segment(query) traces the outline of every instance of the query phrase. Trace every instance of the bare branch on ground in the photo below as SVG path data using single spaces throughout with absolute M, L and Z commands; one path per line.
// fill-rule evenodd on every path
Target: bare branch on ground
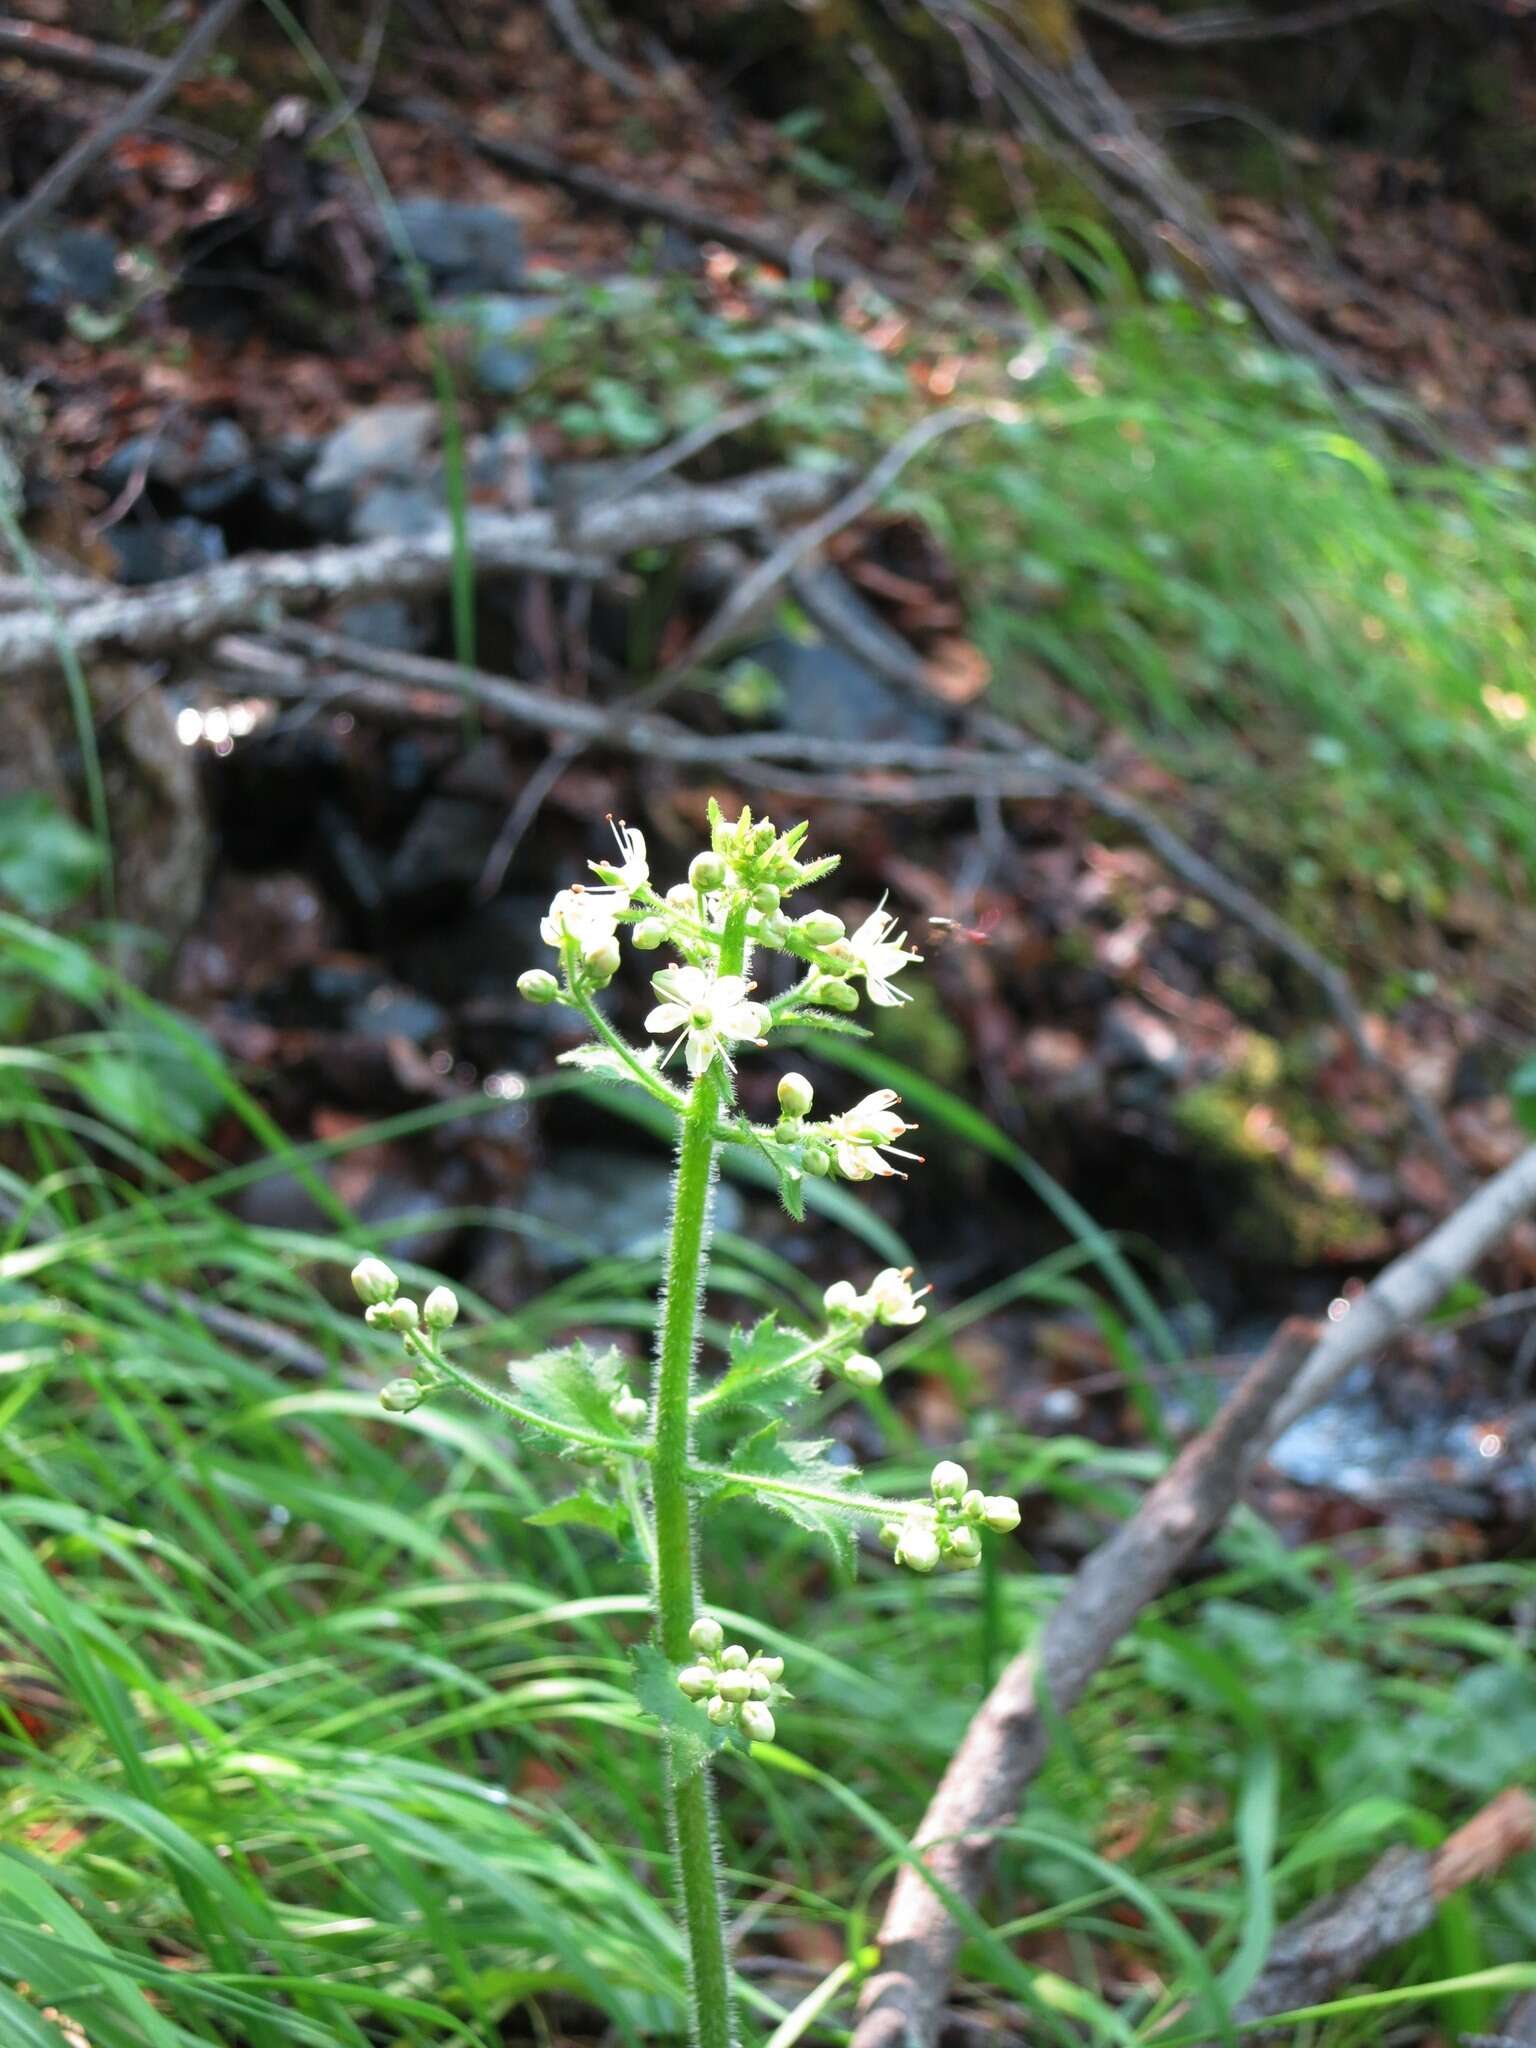
M 1048 1750 L 1052 1726 L 1082 1695 L 1135 1617 L 1166 1590 L 1176 1571 L 1225 1520 L 1255 1462 L 1291 1420 L 1326 1397 L 1356 1363 L 1434 1305 L 1536 1202 L 1536 1147 L 1483 1187 L 1419 1245 L 1384 1270 L 1349 1311 L 1314 1343 L 1307 1326 L 1289 1323 L 1202 1435 L 1194 1440 L 1126 1522 L 1081 1564 L 1035 1644 L 1012 1660 L 972 1722 L 913 1836 L 935 1876 L 969 1905 L 981 1898 L 998 1832 L 1012 1819 Z M 852 2048 L 924 2048 L 934 2040 L 960 1944 L 961 1932 L 917 1866 L 904 1866 L 897 1877 L 879 1936 L 883 1966 L 864 1989 Z

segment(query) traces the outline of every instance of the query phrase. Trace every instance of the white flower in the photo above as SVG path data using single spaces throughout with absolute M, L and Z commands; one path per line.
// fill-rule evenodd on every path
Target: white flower
M 907 934 L 903 932 L 892 938 L 896 923 L 896 918 L 884 910 L 883 904 L 870 914 L 846 942 L 857 963 L 857 970 L 863 973 L 869 998 L 876 1006 L 893 1007 L 911 999 L 909 995 L 892 987 L 892 978 L 908 964 L 921 962 L 922 956 L 906 949 Z
M 920 1299 L 929 1289 L 914 1291 L 910 1283 L 911 1269 L 887 1268 L 875 1276 L 867 1292 L 865 1303 L 879 1322 L 888 1326 L 914 1325 L 922 1320 L 927 1312 Z
M 734 1072 L 726 1045 L 742 1040 L 761 1041 L 770 1021 L 765 1006 L 746 1000 L 755 984 L 741 975 L 711 976 L 702 969 L 687 965 L 666 970 L 653 977 L 652 988 L 661 1000 L 645 1019 L 645 1028 L 655 1034 L 686 1033 L 686 1061 L 689 1073 L 696 1078 L 704 1073 L 718 1054 Z
M 629 827 L 622 820 L 615 824 L 610 817 L 609 822 L 619 848 L 620 863 L 588 862 L 605 886 L 604 893 L 623 900 L 615 907 L 628 908 L 631 897 L 650 880 L 644 835 L 637 829 Z
M 838 1171 L 848 1180 L 859 1181 L 898 1173 L 881 1155 L 883 1151 L 893 1151 L 897 1156 L 920 1160 L 920 1156 L 899 1150 L 894 1141 L 912 1127 L 891 1109 L 899 1099 L 894 1090 L 884 1089 L 873 1092 L 850 1110 L 829 1119 L 825 1127 Z
M 541 936 L 546 944 L 560 951 L 566 938 L 575 939 L 581 959 L 585 962 L 615 940 L 617 928 L 614 901 L 606 892 L 592 891 L 578 885 L 557 894 L 540 926 Z

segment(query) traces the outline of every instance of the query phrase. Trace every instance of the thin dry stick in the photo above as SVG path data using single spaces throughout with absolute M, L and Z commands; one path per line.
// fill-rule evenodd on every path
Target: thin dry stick
M 0 55 L 15 57 L 47 69 L 133 87 L 157 78 L 161 68 L 158 60 L 127 48 L 95 42 L 72 32 L 8 17 L 0 17 Z
M 0 617 L 0 672 L 51 667 L 58 659 L 57 633 L 63 632 L 81 657 L 115 646 L 140 655 L 197 645 L 263 614 L 358 597 L 383 588 L 402 595 L 443 588 L 450 574 L 456 540 L 446 524 L 424 535 L 277 555 L 252 555 L 133 594 L 118 593 L 64 609 L 62 627 L 51 613 L 36 609 Z M 581 512 L 562 535 L 551 512 L 470 514 L 467 538 L 477 567 L 487 571 L 530 571 L 586 577 L 600 576 L 622 554 L 642 546 L 665 546 L 805 516 L 822 508 L 839 479 L 782 467 L 717 486 L 681 487 L 639 495 Z
M 1338 0 L 1279 16 L 1258 15 L 1248 11 L 1218 8 L 1174 18 L 1151 6 L 1119 4 L 1119 0 L 1077 0 L 1083 12 L 1104 19 L 1131 36 L 1184 48 L 1208 46 L 1212 44 L 1303 37 L 1392 9 L 1421 4 L 1421 0 Z
M 1432 1853 L 1392 1848 L 1353 1887 L 1316 1905 L 1277 1932 L 1260 1974 L 1232 2012 L 1236 2024 L 1248 2024 L 1321 2002 L 1358 1977 L 1374 1957 L 1415 1937 L 1430 1925 L 1444 1900 L 1463 1887 L 1497 1874 L 1513 1858 L 1536 1846 L 1536 1799 L 1519 1787 L 1501 1792 Z
M 997 1831 L 1007 1825 L 1047 1754 L 1053 1722 L 1079 1699 L 1138 1613 L 1165 1590 L 1178 1568 L 1225 1519 L 1257 1459 L 1289 1421 L 1324 1398 L 1352 1367 L 1406 1323 L 1421 1317 L 1536 1201 L 1535 1147 L 1484 1186 L 1424 1241 L 1386 1269 L 1340 1321 L 1312 1346 L 1305 1325 L 1289 1324 L 1204 1433 L 1192 1442 L 1131 1518 L 1081 1564 L 1035 1645 L 1011 1660 L 965 1734 L 914 1837 L 935 1875 L 972 1906 L 984 1888 Z M 882 1968 L 865 1989 L 852 2048 L 924 2048 L 934 2040 L 959 1946 L 961 1933 L 917 1868 L 903 1867 L 896 1880 L 880 1934 Z
M 145 126 L 175 89 L 197 69 L 243 6 L 245 0 L 214 0 L 173 56 L 159 67 L 123 106 L 76 141 L 49 169 L 28 194 L 0 223 L 0 259 L 7 255 L 19 241 L 57 207 L 83 175 L 125 135 Z

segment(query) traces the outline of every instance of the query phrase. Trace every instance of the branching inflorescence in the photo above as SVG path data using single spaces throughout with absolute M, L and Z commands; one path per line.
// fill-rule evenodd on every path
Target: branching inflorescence
M 680 1126 L 668 1256 L 649 1397 L 630 1387 L 624 1358 L 577 1345 L 509 1365 L 505 1390 L 466 1371 L 450 1354 L 458 1301 L 438 1286 L 417 1307 L 382 1260 L 365 1258 L 352 1274 L 370 1326 L 397 1333 L 411 1369 L 381 1394 L 385 1409 L 404 1414 L 445 1388 L 471 1394 L 584 1468 L 585 1484 L 534 1519 L 590 1522 L 616 1535 L 630 1527 L 651 1570 L 657 1623 L 654 1649 L 636 1654 L 640 1703 L 666 1724 L 670 1805 L 690 1960 L 694 2035 L 703 2048 L 728 2048 L 735 2039 L 712 1805 L 711 1759 L 723 1744 L 774 1741 L 784 1660 L 727 1640 L 720 1621 L 700 1610 L 694 1521 L 699 1507 L 746 1497 L 826 1538 L 850 1565 L 859 1528 L 872 1526 L 898 1563 L 922 1574 L 976 1566 L 985 1531 L 1009 1532 L 1021 1519 L 1015 1501 L 971 1488 L 965 1469 L 947 1458 L 933 1468 L 929 1498 L 905 1502 L 859 1488 L 854 1467 L 828 1457 L 829 1443 L 790 1437 L 792 1411 L 828 1376 L 860 1391 L 879 1386 L 883 1369 L 865 1347 L 873 1329 L 920 1323 L 927 1308 L 908 1271 L 886 1268 L 861 1291 L 845 1279 L 826 1289 L 824 1328 L 813 1334 L 781 1327 L 772 1315 L 733 1335 L 724 1373 L 701 1388 L 694 1374 L 717 1154 L 722 1146 L 750 1146 L 770 1163 L 789 1214 L 801 1217 L 807 1178 L 870 1179 L 898 1174 L 908 1125 L 893 1090 L 877 1090 L 849 1108 L 817 1119 L 811 1083 L 794 1071 L 778 1081 L 779 1119 L 760 1126 L 738 1110 L 735 1056 L 788 1029 L 848 1031 L 862 995 L 886 1008 L 907 1000 L 897 978 L 919 959 L 882 903 L 853 931 L 828 910 L 790 916 L 787 899 L 834 870 L 837 857 L 802 861 L 806 825 L 783 832 L 746 810 L 729 823 L 710 802 L 710 846 L 691 861 L 687 879 L 661 892 L 652 882 L 642 833 L 617 825 L 618 860 L 591 862 L 597 882 L 560 891 L 540 927 L 557 967 L 524 972 L 518 986 L 528 1001 L 577 1011 L 594 1036 L 562 1060 L 606 1079 L 639 1087 L 669 1110 Z M 621 969 L 623 933 L 636 950 L 674 956 L 652 977 L 651 1044 L 632 1046 L 616 1031 L 595 1000 Z M 785 954 L 801 971 L 785 991 L 760 1000 L 754 956 Z

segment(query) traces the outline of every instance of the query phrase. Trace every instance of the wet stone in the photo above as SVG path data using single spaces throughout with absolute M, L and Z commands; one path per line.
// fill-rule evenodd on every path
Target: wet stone
M 451 296 L 515 292 L 524 280 L 524 249 L 521 225 L 513 214 L 494 205 L 465 203 L 424 196 L 403 200 L 399 206 L 400 221 L 415 258 L 427 270 L 435 292 Z

